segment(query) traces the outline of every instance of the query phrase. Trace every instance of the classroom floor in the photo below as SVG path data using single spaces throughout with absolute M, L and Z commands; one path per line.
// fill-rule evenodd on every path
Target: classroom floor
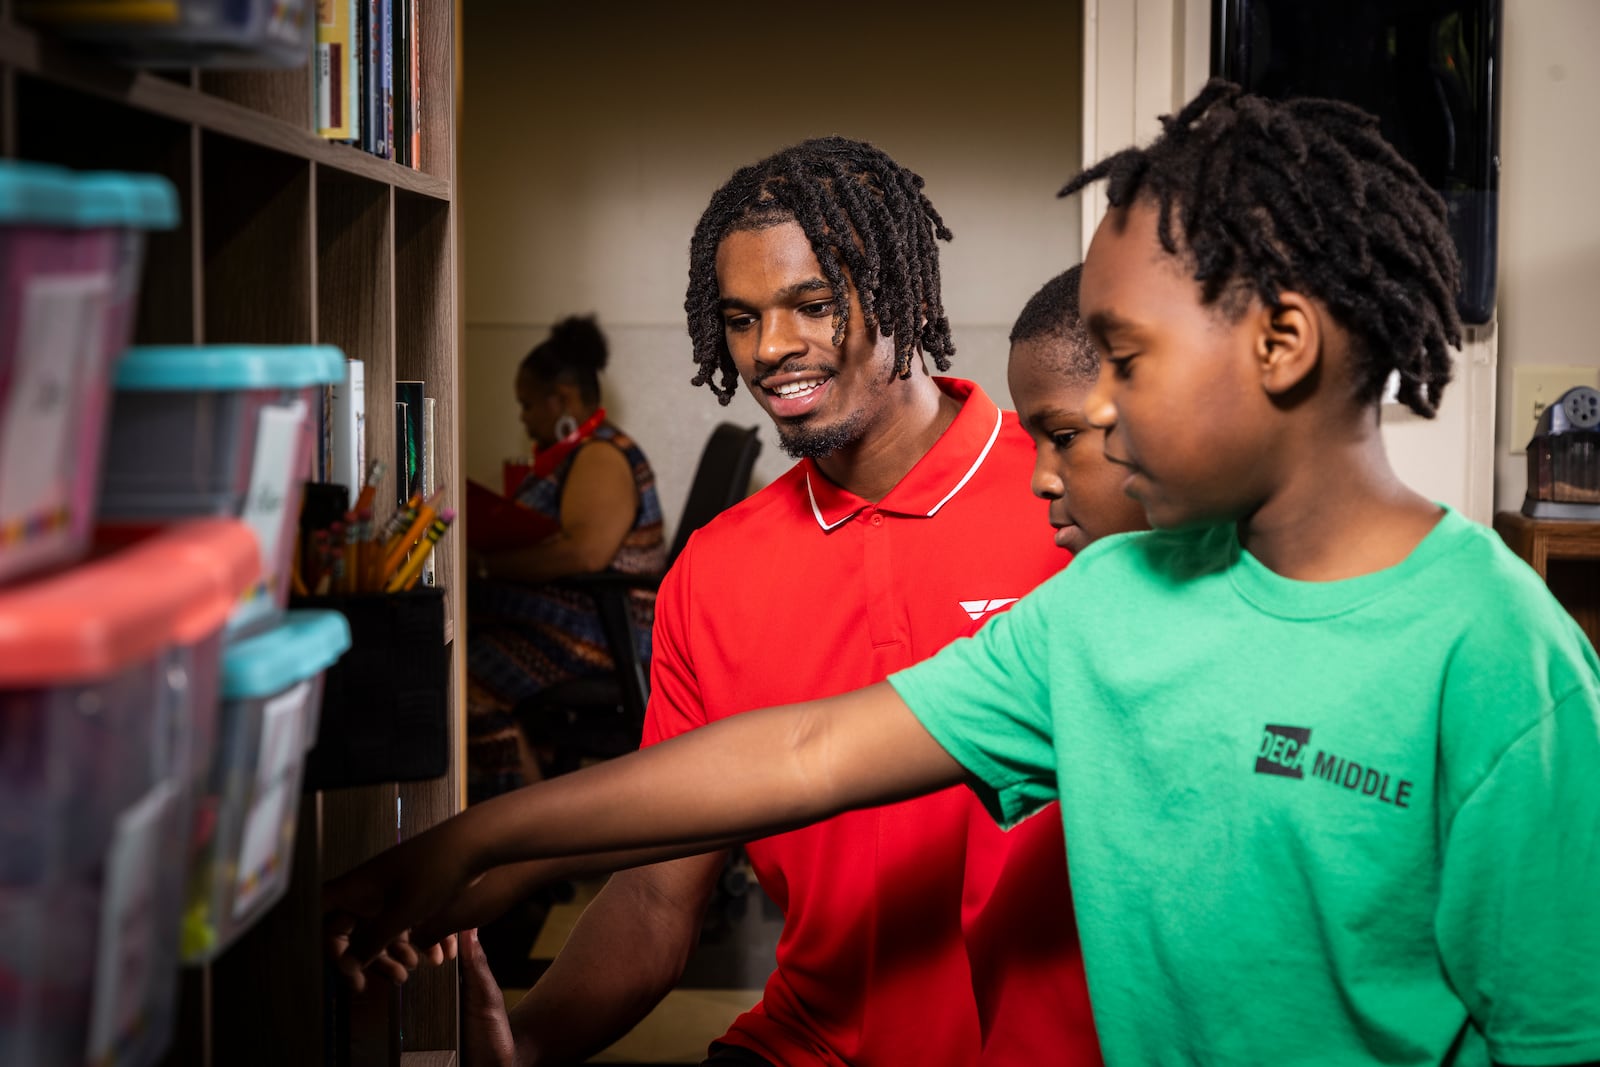
M 780 913 L 754 882 L 742 896 L 718 898 L 705 925 L 699 946 L 678 987 L 630 1034 L 588 1062 L 639 1067 L 701 1063 L 709 1042 L 724 1032 L 730 1022 L 760 999 L 762 986 L 774 965 L 775 946 L 782 925 Z M 603 880 L 577 883 L 572 901 L 552 905 L 529 954 L 530 966 L 524 973 L 501 979 L 508 1007 L 522 996 L 525 988 L 559 951 L 581 913 L 603 884 Z

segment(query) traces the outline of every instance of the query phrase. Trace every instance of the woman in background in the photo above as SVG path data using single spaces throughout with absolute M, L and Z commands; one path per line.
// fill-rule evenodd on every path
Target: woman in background
M 468 802 L 478 802 L 540 778 L 537 760 L 511 714 L 517 704 L 550 685 L 573 678 L 608 675 L 614 667 L 595 604 L 587 593 L 555 583 L 563 577 L 607 570 L 659 575 L 665 567 L 662 515 L 649 462 L 634 440 L 606 420 L 598 378 L 608 359 L 607 344 L 593 317 L 571 317 L 559 322 L 519 365 L 514 385 L 522 423 L 535 446 L 534 468 L 514 494 L 516 501 L 550 519 L 557 532 L 527 547 L 475 555 L 471 565 L 479 581 L 470 586 L 468 616 Z M 641 657 L 649 659 L 654 592 L 631 592 L 634 629 Z

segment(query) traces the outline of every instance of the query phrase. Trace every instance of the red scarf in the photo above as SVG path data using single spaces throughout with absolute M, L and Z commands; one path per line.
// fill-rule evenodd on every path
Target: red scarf
M 570 434 L 546 448 L 536 450 L 532 470 L 534 476 L 541 479 L 549 476 L 582 444 L 591 437 L 605 421 L 606 413 L 604 408 L 597 408 L 594 413 Z

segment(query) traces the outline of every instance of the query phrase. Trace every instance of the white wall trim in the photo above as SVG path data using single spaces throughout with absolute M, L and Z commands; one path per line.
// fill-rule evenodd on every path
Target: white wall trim
M 1210 72 L 1210 0 L 1084 0 L 1083 162 L 1086 167 L 1129 144 L 1151 140 L 1159 130 L 1158 116 L 1177 110 L 1203 86 Z M 1080 194 L 1082 251 L 1084 255 L 1106 206 L 1104 189 L 1098 183 Z

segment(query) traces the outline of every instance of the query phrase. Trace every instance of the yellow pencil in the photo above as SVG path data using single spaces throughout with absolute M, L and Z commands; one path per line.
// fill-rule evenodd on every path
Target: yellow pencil
M 407 590 L 413 587 L 420 576 L 423 565 L 429 554 L 445 533 L 455 516 L 454 510 L 447 508 L 430 525 L 419 548 L 393 576 L 385 587 L 385 591 L 393 593 Z

